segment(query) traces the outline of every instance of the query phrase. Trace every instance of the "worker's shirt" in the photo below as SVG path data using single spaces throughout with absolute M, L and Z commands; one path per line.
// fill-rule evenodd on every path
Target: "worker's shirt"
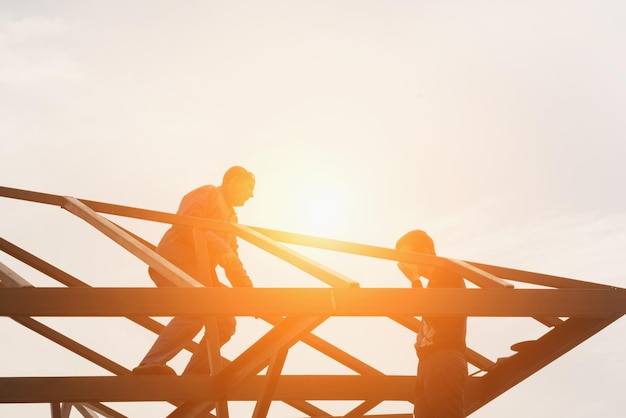
M 422 320 L 421 328 L 418 333 L 415 345 L 416 351 L 418 355 L 421 359 L 430 356 L 434 351 L 445 349 L 454 349 L 464 352 L 466 348 L 466 324 L 467 320 L 465 316 L 424 316 Z M 464 282 L 462 277 L 439 268 L 434 271 L 431 278 L 429 279 L 427 288 L 465 288 Z
M 197 264 L 193 228 L 187 226 L 173 225 L 165 233 L 158 245 L 157 252 L 174 264 L 201 282 L 207 285 L 207 276 L 213 286 L 217 284 L 217 276 L 215 272 L 215 267 L 221 256 L 230 251 L 237 253 L 238 244 L 235 235 L 229 233 L 205 229 L 202 233 L 206 240 L 211 268 L 209 272 L 201 272 Z M 238 219 L 234 210 L 226 201 L 220 187 L 205 185 L 194 190 L 185 195 L 181 201 L 177 214 L 233 223 L 237 223 Z M 233 286 L 251 286 L 250 280 L 240 261 L 238 266 L 232 266 L 227 273 L 228 279 Z

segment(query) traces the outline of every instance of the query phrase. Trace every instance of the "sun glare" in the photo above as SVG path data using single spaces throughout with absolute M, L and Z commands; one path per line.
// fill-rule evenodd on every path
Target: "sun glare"
M 349 212 L 349 196 L 346 196 L 346 191 L 339 190 L 337 185 L 323 181 L 318 182 L 313 182 L 303 187 L 298 196 L 293 196 L 293 207 L 295 210 L 293 220 L 297 227 L 303 232 L 316 235 L 333 236 L 340 232 L 342 228 L 348 220 Z
M 284 175 L 285 171 L 280 171 L 275 177 L 258 184 L 258 191 L 254 195 L 263 200 L 267 210 L 259 211 L 260 224 L 269 225 L 273 228 L 299 233 L 331 238 L 338 238 L 345 235 L 347 229 L 352 221 L 355 205 L 352 200 L 356 187 L 350 185 L 348 179 L 329 168 L 322 169 L 318 167 L 302 164 L 296 168 L 288 169 L 289 175 Z

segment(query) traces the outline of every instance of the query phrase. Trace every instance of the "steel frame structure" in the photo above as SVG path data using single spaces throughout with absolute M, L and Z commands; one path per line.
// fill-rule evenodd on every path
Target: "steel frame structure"
M 0 262 L 0 313 L 110 372 L 111 376 L 37 377 L 0 377 L 0 403 L 49 403 L 52 418 L 67 418 L 74 407 L 83 417 L 125 417 L 104 402 L 167 401 L 177 406 L 167 417 L 229 417 L 229 402 L 256 401 L 252 418 L 266 418 L 272 402 L 283 402 L 307 417 L 329 417 L 333 416 L 311 402 L 316 400 L 357 401 L 361 402 L 342 417 L 408 418 L 412 414 L 367 415 L 375 407 L 384 401 L 412 401 L 413 375 L 387 375 L 311 332 L 332 316 L 385 317 L 416 333 L 420 321 L 415 316 L 439 314 L 484 317 L 530 317 L 546 326 L 542 337 L 513 345 L 514 354 L 494 361 L 468 347 L 466 358 L 478 370 L 468 376 L 466 398 L 468 415 L 597 333 L 626 313 L 626 289 L 501 267 L 255 227 L 227 223 L 57 195 L 0 187 L 1 197 L 60 207 L 85 221 L 177 285 L 171 288 L 95 288 L 1 237 L 0 250 L 57 281 L 65 287 L 39 288 Z M 105 214 L 163 223 L 184 225 L 198 232 L 207 229 L 229 232 L 326 283 L 327 288 L 207 288 L 157 254 L 152 244 L 110 220 Z M 205 315 L 211 374 L 204 376 L 133 376 L 130 370 L 32 317 L 124 317 L 158 334 L 164 326 L 149 317 L 185 314 Z M 286 243 L 387 260 L 411 262 L 453 269 L 476 286 L 466 289 L 418 289 L 360 288 L 359 283 L 296 252 Z M 222 314 L 260 317 L 274 326 L 233 360 L 223 358 L 218 347 L 214 316 Z M 354 372 L 346 375 L 288 375 L 281 373 L 290 349 L 299 340 Z M 197 254 L 207 263 L 199 232 L 196 240 Z M 514 288 L 514 282 L 523 283 L 525 288 Z M 187 349 L 193 350 L 198 344 L 189 342 Z

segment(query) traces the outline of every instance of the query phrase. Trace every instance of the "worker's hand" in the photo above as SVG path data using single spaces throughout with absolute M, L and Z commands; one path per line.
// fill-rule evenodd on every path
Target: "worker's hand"
M 402 272 L 412 283 L 419 282 L 419 276 L 420 278 L 418 267 L 416 264 L 409 263 L 403 262 L 398 262 L 397 266 Z
M 236 252 L 231 251 L 222 255 L 218 261 L 224 270 L 224 271 L 229 282 L 236 287 L 252 287 L 252 283 L 247 273 L 237 255 Z

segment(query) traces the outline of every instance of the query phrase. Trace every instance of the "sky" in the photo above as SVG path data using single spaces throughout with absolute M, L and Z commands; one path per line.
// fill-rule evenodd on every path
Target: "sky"
M 0 185 L 164 211 L 174 212 L 182 195 L 201 184 L 217 184 L 228 167 L 241 164 L 256 174 L 255 197 L 237 212 L 242 224 L 309 234 L 386 247 L 409 229 L 426 229 L 433 237 L 441 256 L 626 287 L 626 197 L 619 186 L 626 175 L 626 57 L 626 4 L 620 1 L 532 0 L 524 2 L 472 1 L 133 1 L 0 1 Z M 623 318 L 472 415 L 479 418 L 623 416 L 622 385 L 625 369 L 626 323 Z M 87 226 L 59 209 L 0 199 L 0 235 L 94 286 L 151 286 L 143 265 Z M 409 374 L 415 370 L 410 334 L 392 324 L 352 318 L 325 325 L 316 331 L 388 373 Z M 0 352 L 16 361 L 0 364 L 0 376 L 91 375 L 104 372 L 4 318 L 0 318 L 3 335 Z M 132 369 L 154 339 L 154 335 L 110 318 L 41 319 L 58 326 Z M 532 324 L 511 319 L 470 320 L 469 345 L 494 359 L 508 352 L 500 337 L 516 342 L 538 333 Z M 369 287 L 407 286 L 393 264 L 298 249 Z M 243 242 L 241 254 L 255 284 L 261 287 L 314 286 L 316 282 Z M 238 333 L 223 350 L 233 356 L 268 328 L 251 318 L 241 318 Z M 324 367 L 297 346 L 285 366 L 292 373 L 308 373 Z M 49 416 L 48 405 L 0 405 L 1 416 Z M 118 220 L 155 244 L 166 227 L 137 221 Z M 54 284 L 2 253 L 0 260 L 38 286 Z M 168 409 L 159 403 L 119 407 L 130 416 L 155 416 Z M 269 418 L 301 416 L 273 406 Z M 186 361 L 184 355 L 171 364 L 181 371 Z M 408 413 L 407 403 L 392 407 Z M 125 344 L 109 344 L 122 336 Z

